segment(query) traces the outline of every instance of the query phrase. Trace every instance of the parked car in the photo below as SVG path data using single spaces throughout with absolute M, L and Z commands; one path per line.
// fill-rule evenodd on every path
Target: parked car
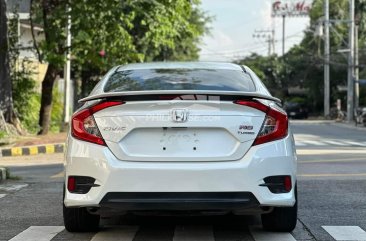
M 65 182 L 63 211 L 65 228 L 71 232 L 98 230 L 100 217 L 130 213 L 153 212 L 158 214 L 182 212 L 201 214 L 261 214 L 263 229 L 275 231 L 290 231 L 294 229 L 297 221 L 296 159 L 294 140 L 290 130 L 286 113 L 279 105 L 280 100 L 270 95 L 266 88 L 250 68 L 229 63 L 186 62 L 131 64 L 112 68 L 97 85 L 89 96 L 81 100 L 84 104 L 72 117 L 65 158 Z
M 286 111 L 289 117 L 289 118 L 298 119 L 307 119 L 308 117 L 308 109 L 306 105 L 302 103 L 292 102 L 285 102 L 284 104 L 284 108 Z

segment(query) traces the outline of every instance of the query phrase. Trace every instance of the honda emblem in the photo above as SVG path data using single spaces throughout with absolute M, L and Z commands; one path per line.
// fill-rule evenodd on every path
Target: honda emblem
M 184 109 L 173 109 L 172 114 L 172 121 L 175 122 L 186 122 L 188 119 L 188 110 Z

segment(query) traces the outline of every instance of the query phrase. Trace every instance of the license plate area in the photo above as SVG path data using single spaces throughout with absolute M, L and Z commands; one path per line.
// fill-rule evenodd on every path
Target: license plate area
M 189 149 L 195 151 L 197 151 L 197 145 L 198 147 L 200 141 L 199 138 L 198 131 L 195 129 L 190 129 L 186 127 L 175 127 L 169 128 L 165 127 L 163 128 L 162 129 L 162 135 L 160 139 L 160 143 L 163 151 L 177 147 L 177 146 L 185 149 L 188 151 Z
M 240 142 L 224 128 L 212 128 L 170 127 L 165 127 L 161 128 L 139 128 L 132 131 L 124 138 L 121 140 L 120 145 L 126 155 L 136 157 L 140 156 L 143 157 L 183 157 L 187 158 L 192 157 L 223 157 L 232 155 L 239 146 Z

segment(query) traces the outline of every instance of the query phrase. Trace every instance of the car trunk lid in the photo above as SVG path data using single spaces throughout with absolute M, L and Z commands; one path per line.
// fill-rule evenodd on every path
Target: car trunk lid
M 121 160 L 128 161 L 222 161 L 237 160 L 243 157 L 252 145 L 260 130 L 265 117 L 265 113 L 249 106 L 237 105 L 230 101 L 208 100 L 152 100 L 148 101 L 129 101 L 122 105 L 111 107 L 95 113 L 94 117 L 100 131 L 107 145 L 116 157 Z

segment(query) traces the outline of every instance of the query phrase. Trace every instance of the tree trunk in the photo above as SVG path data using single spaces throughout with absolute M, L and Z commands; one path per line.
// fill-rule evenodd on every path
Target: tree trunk
M 13 114 L 13 109 L 12 88 L 10 76 L 10 70 L 8 48 L 8 37 L 7 32 L 8 32 L 6 12 L 6 5 L 5 0 L 0 0 L 0 109 L 3 113 L 6 122 L 11 123 Z
M 61 8 L 62 9 L 66 9 L 66 5 L 67 1 L 42 0 L 41 2 L 43 26 L 46 45 L 51 44 L 52 50 L 46 48 L 45 52 L 52 53 L 53 56 L 58 56 L 54 59 L 46 59 L 49 63 L 47 71 L 44 79 L 42 83 L 41 104 L 39 116 L 39 121 L 40 131 L 37 133 L 40 135 L 44 135 L 48 133 L 50 126 L 52 103 L 52 92 L 53 88 L 57 75 L 61 72 L 62 68 L 62 64 L 59 62 L 64 56 L 65 49 L 64 48 L 65 39 L 64 39 L 62 30 L 58 29 L 55 29 L 55 27 L 59 21 L 66 26 L 66 21 L 65 21 L 67 14 L 63 17 L 58 15 Z M 53 16 L 56 14 L 57 17 Z
M 45 77 L 42 83 L 42 87 L 41 102 L 40 112 L 39 125 L 41 129 L 38 133 L 39 135 L 43 135 L 47 134 L 49 130 L 51 117 L 52 103 L 52 96 L 53 88 L 57 75 L 58 71 L 56 67 L 54 65 L 50 64 L 49 64 Z

